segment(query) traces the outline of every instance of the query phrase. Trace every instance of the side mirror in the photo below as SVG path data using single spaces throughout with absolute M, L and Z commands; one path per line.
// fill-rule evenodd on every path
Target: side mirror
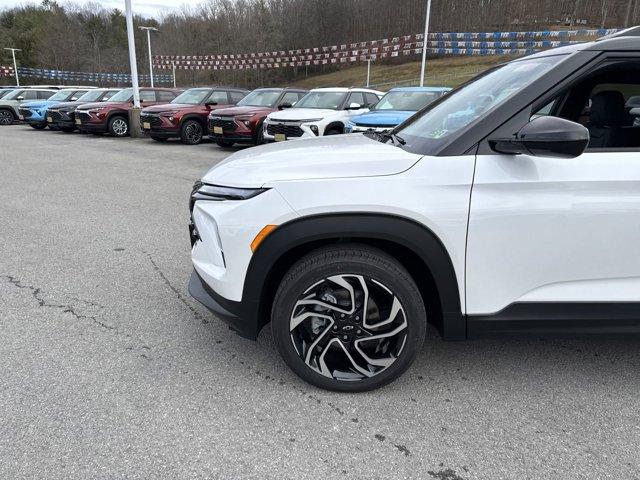
M 363 108 L 361 104 L 357 103 L 353 102 L 355 103 L 351 103 L 346 109 L 347 110 L 358 110 L 362 108 Z
M 278 110 L 282 110 L 291 108 L 294 106 L 290 103 L 286 102 L 285 103 L 281 103 L 278 107 Z
M 590 138 L 589 131 L 582 125 L 562 118 L 547 116 L 536 118 L 530 122 L 511 138 L 489 138 L 489 145 L 496 153 L 513 154 L 526 154 L 534 156 L 565 158 L 574 158 L 580 156 L 588 146 Z
M 15 100 L 24 100 L 24 96 L 19 96 L 15 98 L 17 99 Z

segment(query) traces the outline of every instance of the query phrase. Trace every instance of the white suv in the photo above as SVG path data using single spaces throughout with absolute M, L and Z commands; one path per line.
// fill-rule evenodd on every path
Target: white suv
M 345 126 L 351 117 L 357 115 L 368 112 L 370 107 L 376 104 L 385 93 L 378 91 L 360 88 L 318 88 L 310 91 L 292 108 L 279 111 L 268 115 L 264 123 L 264 137 L 266 141 L 282 141 L 299 138 L 310 138 L 327 135 L 345 134 Z
M 495 332 L 638 332 L 640 323 L 640 132 L 624 105 L 629 98 L 640 94 L 640 41 L 638 28 L 596 42 L 569 46 L 519 59 L 493 69 L 432 104 L 388 134 L 369 134 L 304 140 L 240 151 L 208 172 L 195 187 L 191 198 L 193 275 L 189 284 L 191 295 L 226 320 L 243 336 L 255 339 L 262 327 L 271 320 L 275 343 L 286 363 L 302 378 L 322 388 L 345 391 L 365 391 L 386 384 L 407 370 L 423 343 L 428 321 L 447 339 L 464 339 Z

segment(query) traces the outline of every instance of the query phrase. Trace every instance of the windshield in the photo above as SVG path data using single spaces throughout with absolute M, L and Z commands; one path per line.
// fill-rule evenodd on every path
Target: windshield
M 23 90 L 17 89 L 19 90 L 15 90 L 7 94 L 4 98 L 8 100 L 14 99 L 22 94 L 23 94 L 24 90 Z
M 9 93 L 13 91 L 13 89 L 0 89 L 0 98 L 4 98 L 3 97 L 8 95 Z
M 95 102 L 96 101 L 100 100 L 105 91 L 100 90 L 89 90 L 84 94 L 77 99 L 77 101 Z
M 211 93 L 210 89 L 195 88 L 187 90 L 176 97 L 169 103 L 180 104 L 186 104 L 197 105 L 202 103 Z
M 310 92 L 302 98 L 294 107 L 299 108 L 326 109 L 330 109 L 337 110 L 342 104 L 347 94 L 346 92 Z
M 486 114 L 546 73 L 550 68 L 564 58 L 563 56 L 553 56 L 512 62 L 498 67 L 480 76 L 445 96 L 443 100 L 426 110 L 422 115 L 418 114 L 396 132 L 406 143 L 406 149 L 410 151 L 423 152 L 442 145 L 455 132 L 469 125 L 477 119 Z
M 401 91 L 391 91 L 384 96 L 373 109 L 374 110 L 418 111 L 438 98 L 441 94 L 437 92 L 402 91 Z
M 131 101 L 131 100 L 133 96 L 133 89 L 129 88 L 120 91 L 111 97 L 109 101 L 116 102 L 126 102 Z
M 74 91 L 70 90 L 62 90 L 49 97 L 48 100 L 53 101 L 62 101 L 66 100 L 72 95 Z
M 237 103 L 237 106 L 249 106 L 270 107 L 274 107 L 276 103 L 280 97 L 282 91 L 276 90 L 256 90 L 250 93 Z

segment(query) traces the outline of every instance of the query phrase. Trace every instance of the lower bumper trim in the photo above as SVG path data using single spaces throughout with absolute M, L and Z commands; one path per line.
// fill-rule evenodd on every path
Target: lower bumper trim
M 231 329 L 243 337 L 252 340 L 256 340 L 259 332 L 255 316 L 245 313 L 246 309 L 242 302 L 236 302 L 225 299 L 214 292 L 204 281 L 194 269 L 191 275 L 188 285 L 188 292 L 192 297 L 212 312 L 215 316 L 219 318 L 229 325 Z

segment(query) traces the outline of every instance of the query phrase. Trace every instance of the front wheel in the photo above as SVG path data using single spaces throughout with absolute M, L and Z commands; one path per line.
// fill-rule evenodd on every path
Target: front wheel
M 180 136 L 183 144 L 190 145 L 196 145 L 202 142 L 203 134 L 204 130 L 200 122 L 196 120 L 188 120 L 183 123 Z
M 34 129 L 38 130 L 42 130 L 46 128 L 48 126 L 45 124 L 30 124 L 30 126 Z
M 14 123 L 15 119 L 15 117 L 12 111 L 8 109 L 0 109 L 0 125 L 10 125 Z
M 123 117 L 119 116 L 113 116 L 109 121 L 108 126 L 109 132 L 112 136 L 117 137 L 126 137 L 129 133 L 129 125 L 128 120 Z
M 320 249 L 303 258 L 290 269 L 283 279 L 276 294 L 272 310 L 272 327 L 275 343 L 285 362 L 302 379 L 318 387 L 334 391 L 357 392 L 372 390 L 392 382 L 406 371 L 413 361 L 426 336 L 426 316 L 424 304 L 416 284 L 405 268 L 393 258 L 381 251 L 367 246 L 347 245 Z

